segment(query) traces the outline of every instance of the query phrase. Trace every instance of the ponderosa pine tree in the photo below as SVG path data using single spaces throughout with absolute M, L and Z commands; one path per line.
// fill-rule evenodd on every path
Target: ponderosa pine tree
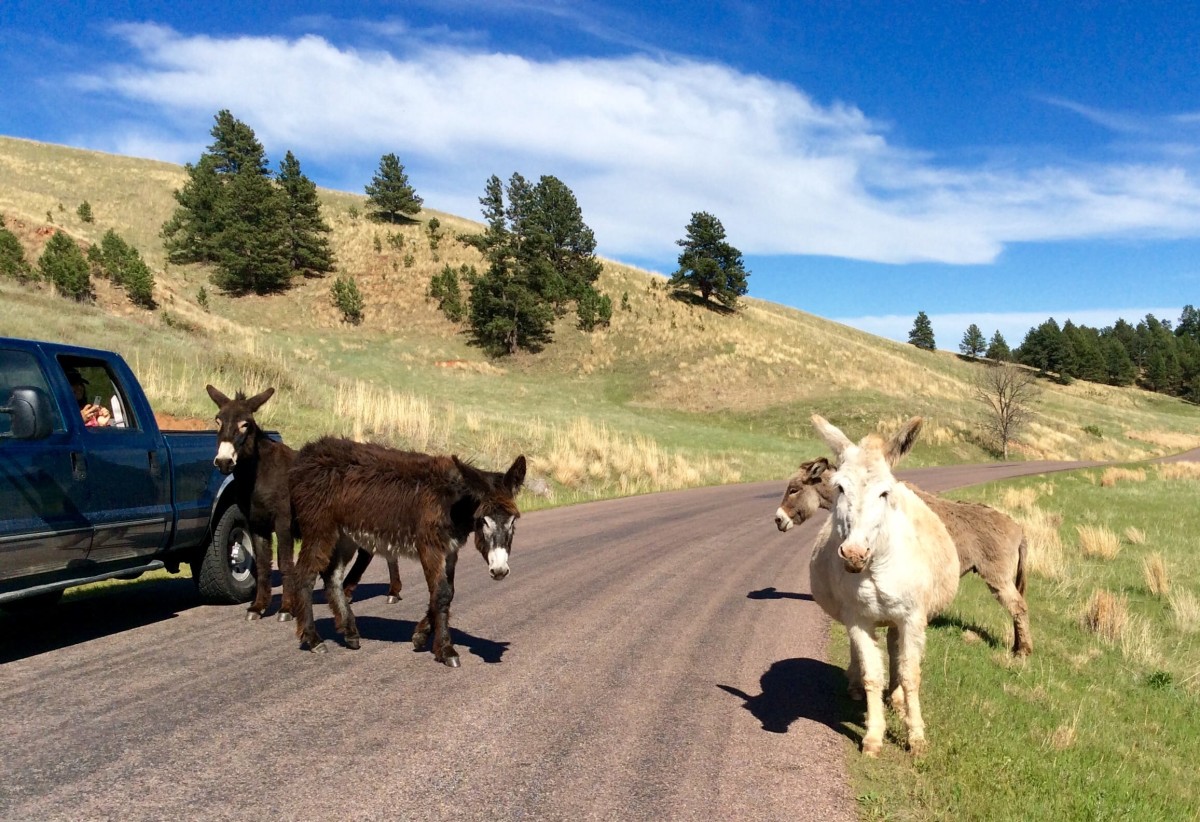
M 915 319 L 913 328 L 909 332 L 908 342 L 913 345 L 923 350 L 934 351 L 936 347 L 935 339 L 931 323 L 925 311 L 919 311 Z
M 229 294 L 268 293 L 288 288 L 293 273 L 322 274 L 333 269 L 333 259 L 326 236 L 329 230 L 320 215 L 315 185 L 302 174 L 299 163 L 290 151 L 282 164 L 278 184 L 272 179 L 264 149 L 250 127 L 223 110 L 216 115 L 211 134 L 213 141 L 195 165 L 187 165 L 188 179 L 183 188 L 174 193 L 179 206 L 161 230 L 169 261 L 179 263 L 209 263 L 217 266 L 211 280 Z
M 145 308 L 153 308 L 155 304 L 153 297 L 154 278 L 152 273 L 136 248 L 129 244 L 111 228 L 103 236 L 100 244 L 89 249 L 88 258 L 95 263 L 100 274 L 108 278 L 125 290 L 131 302 Z
M 291 270 L 306 276 L 319 276 L 334 271 L 334 258 L 327 235 L 331 234 L 331 229 L 321 215 L 316 185 L 302 173 L 298 159 L 289 150 L 280 165 L 280 169 L 276 180 L 284 196 Z
M 414 215 L 420 212 L 423 200 L 415 191 L 409 181 L 402 164 L 393 152 L 382 156 L 379 167 L 372 180 L 365 188 L 369 203 L 374 206 L 378 215 L 393 223 L 402 215 Z
M 985 356 L 994 361 L 1011 361 L 1012 357 L 1011 351 L 1004 337 L 998 329 L 994 333 L 988 345 Z
M 686 229 L 686 238 L 675 242 L 684 249 L 678 258 L 679 269 L 670 278 L 669 285 L 677 291 L 691 291 L 699 293 L 703 302 L 707 303 L 711 297 L 726 308 L 735 309 L 739 298 L 748 292 L 747 278 L 750 273 L 745 269 L 741 252 L 726 241 L 726 232 L 720 220 L 706 212 L 694 212 Z
M 987 346 L 986 341 L 978 325 L 971 323 L 965 332 L 959 346 L 961 352 L 969 358 L 973 360 L 983 353 Z
M 251 293 L 266 294 L 285 290 L 290 284 L 292 273 L 289 236 L 284 195 L 268 178 L 259 174 L 251 167 L 243 166 L 226 184 L 219 214 L 223 228 L 217 240 L 217 269 L 211 280 L 225 292 L 236 295 Z
M 494 174 L 487 182 L 481 202 L 486 226 L 482 233 L 460 237 L 461 241 L 478 249 L 488 262 L 488 269 L 475 280 L 467 306 L 473 341 L 493 354 L 511 354 L 520 349 L 538 350 L 552 339 L 552 327 L 556 314 L 562 316 L 574 301 L 582 329 L 591 330 L 611 319 L 611 300 L 596 292 L 594 284 L 602 267 L 594 255 L 595 237 L 585 223 L 573 193 L 559 179 L 544 175 L 535 186 L 518 173 L 512 175 L 506 188 Z

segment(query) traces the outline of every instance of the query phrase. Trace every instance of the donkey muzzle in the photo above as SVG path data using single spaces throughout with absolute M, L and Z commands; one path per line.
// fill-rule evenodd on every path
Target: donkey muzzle
M 844 544 L 839 547 L 838 554 L 843 561 L 845 569 L 849 572 L 857 574 L 863 571 L 867 563 L 869 557 L 869 553 L 866 548 L 859 546 L 848 546 Z
M 775 523 L 779 531 L 784 532 L 788 531 L 795 525 L 791 518 L 781 507 L 777 511 L 774 518 Z

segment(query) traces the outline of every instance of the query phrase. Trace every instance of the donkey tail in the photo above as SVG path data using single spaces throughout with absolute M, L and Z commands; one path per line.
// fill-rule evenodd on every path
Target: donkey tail
M 1028 551 L 1026 538 L 1023 535 L 1018 550 L 1018 562 L 1015 580 L 1015 585 L 1019 593 L 1024 596 L 1026 588 L 1027 556 Z

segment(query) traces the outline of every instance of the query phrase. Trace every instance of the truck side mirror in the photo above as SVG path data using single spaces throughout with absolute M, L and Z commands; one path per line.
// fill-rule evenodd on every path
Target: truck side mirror
M 15 439 L 26 440 L 44 439 L 52 433 L 52 415 L 48 398 L 45 392 L 35 387 L 16 387 L 12 391 L 5 406 L 0 407 L 0 413 L 10 414 L 11 420 L 10 433 L 4 436 Z

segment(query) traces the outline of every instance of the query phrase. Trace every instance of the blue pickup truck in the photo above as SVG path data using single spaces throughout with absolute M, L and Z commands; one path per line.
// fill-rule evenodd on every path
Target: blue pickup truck
M 149 570 L 164 568 L 175 574 L 186 561 L 206 602 L 247 602 L 254 593 L 253 553 L 243 513 L 233 500 L 228 478 L 214 469 L 215 431 L 161 431 L 141 386 L 123 358 L 113 352 L 53 343 L 0 337 L 0 605 L 11 607 L 54 602 L 69 587 L 115 577 L 133 578 Z

